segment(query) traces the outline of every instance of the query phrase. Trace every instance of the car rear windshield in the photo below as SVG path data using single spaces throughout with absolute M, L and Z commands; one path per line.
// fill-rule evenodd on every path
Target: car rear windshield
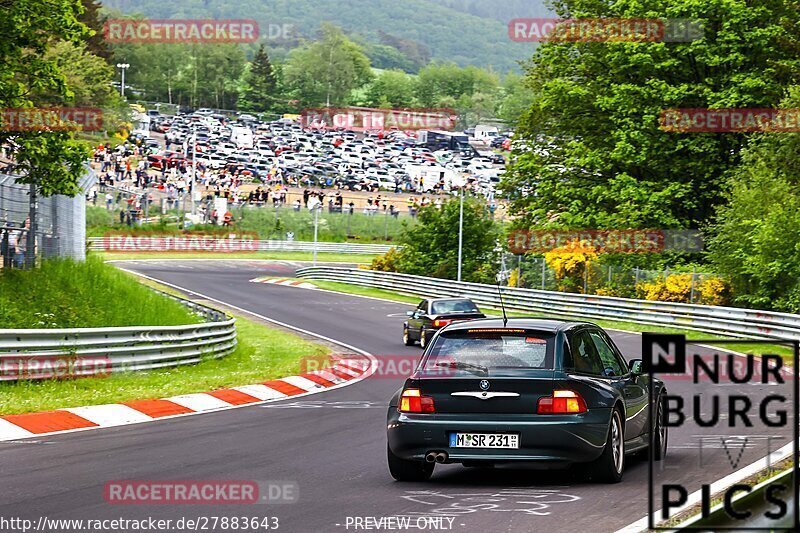
M 432 303 L 432 313 L 435 314 L 458 313 L 462 312 L 465 313 L 474 313 L 479 311 L 476 305 L 471 300 L 445 300 L 441 301 L 436 301 Z
M 475 374 L 480 375 L 515 374 L 532 370 L 553 369 L 555 335 L 551 333 L 520 329 L 472 329 L 447 332 L 440 334 L 421 368 L 423 374 L 431 375 L 454 374 L 452 375 Z

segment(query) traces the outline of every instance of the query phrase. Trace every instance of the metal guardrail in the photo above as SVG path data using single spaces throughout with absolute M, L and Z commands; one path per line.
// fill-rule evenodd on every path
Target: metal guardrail
M 60 329 L 0 329 L 0 381 L 14 381 L 22 379 L 41 379 L 103 375 L 113 372 L 147 370 L 196 363 L 206 359 L 223 357 L 231 353 L 237 345 L 235 320 L 215 309 L 168 294 L 210 321 L 204 323 L 173 326 L 149 326 Z
M 92 237 L 88 239 L 91 250 L 96 251 L 129 252 L 191 252 L 214 251 L 219 252 L 292 251 L 312 251 L 316 248 L 317 252 L 331 252 L 347 254 L 383 254 L 396 246 L 381 244 L 367 244 L 344 242 L 314 242 L 307 241 L 265 240 L 249 241 L 241 238 L 233 239 L 214 239 L 216 246 L 209 248 L 209 237 L 196 237 L 194 244 L 190 235 L 176 235 L 164 237 L 140 236 L 116 236 Z M 230 244 L 229 248 L 225 246 L 227 240 Z
M 800 339 L 800 315 L 737 308 L 663 302 L 546 291 L 530 289 L 502 287 L 503 299 L 506 309 L 552 315 L 556 317 L 572 317 L 613 320 L 668 327 L 688 329 L 744 338 Z M 339 267 L 305 267 L 297 270 L 298 277 L 356 284 L 418 296 L 469 297 L 479 304 L 499 308 L 498 288 L 494 285 L 462 282 L 403 274 Z

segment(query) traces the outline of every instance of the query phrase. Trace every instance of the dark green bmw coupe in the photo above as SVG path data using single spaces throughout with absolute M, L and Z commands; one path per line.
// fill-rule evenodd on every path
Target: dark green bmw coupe
M 642 371 L 641 360 L 626 361 L 607 333 L 592 323 L 530 319 L 485 319 L 447 325 L 433 337 L 414 372 L 391 399 L 388 411 L 388 463 L 391 476 L 400 481 L 421 481 L 430 478 L 436 463 L 458 463 L 475 466 L 517 462 L 543 463 L 551 467 L 583 463 L 592 469 L 593 478 L 615 483 L 622 479 L 626 455 L 646 449 L 652 442 L 654 458 L 659 461 L 666 455 L 667 437 L 662 398 L 665 389 L 662 380 L 651 381 Z

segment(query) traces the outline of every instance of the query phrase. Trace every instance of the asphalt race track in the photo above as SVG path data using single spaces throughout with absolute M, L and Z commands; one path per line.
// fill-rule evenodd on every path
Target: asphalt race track
M 456 465 L 439 466 L 428 483 L 396 483 L 386 468 L 385 416 L 387 400 L 403 381 L 403 377 L 374 376 L 353 385 L 299 399 L 137 425 L 0 443 L 0 516 L 97 519 L 108 518 L 171 518 L 213 516 L 279 517 L 279 531 L 302 532 L 357 531 L 355 517 L 411 517 L 411 527 L 427 523 L 427 530 L 478 531 L 608 532 L 627 526 L 647 514 L 647 458 L 629 458 L 623 483 L 612 485 L 597 485 L 578 472 L 507 468 L 469 469 Z M 346 343 L 375 355 L 419 355 L 419 348 L 402 346 L 401 327 L 408 305 L 320 291 L 249 282 L 253 277 L 269 275 L 291 277 L 295 268 L 290 262 L 218 261 L 171 261 L 119 263 L 124 267 L 262 315 Z M 297 504 L 235 506 L 187 505 L 110 505 L 104 501 L 104 483 L 118 479 L 201 480 L 239 479 L 291 481 L 300 486 Z M 770 446 L 775 450 L 790 441 L 788 428 L 766 428 L 757 422 L 753 428 L 711 429 L 704 435 L 708 448 L 699 465 L 697 449 L 700 436 L 696 428 L 671 428 L 665 475 L 697 491 L 702 480 L 711 483 L 765 456 L 765 436 L 772 436 Z M 611 332 L 615 340 L 628 357 L 640 356 L 639 335 Z M 744 446 L 732 445 L 726 451 L 720 443 L 725 435 L 750 435 Z M 767 393 L 766 385 L 738 386 L 754 399 Z M 670 392 L 689 393 L 690 382 L 668 381 Z M 422 516 L 442 519 L 417 521 Z

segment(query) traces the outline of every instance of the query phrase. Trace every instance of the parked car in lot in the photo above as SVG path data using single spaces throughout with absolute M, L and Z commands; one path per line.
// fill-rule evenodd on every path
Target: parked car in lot
M 652 441 L 654 460 L 662 461 L 668 451 L 664 407 L 665 384 L 642 373 L 642 360 L 626 361 L 607 333 L 593 323 L 517 318 L 508 320 L 488 319 L 450 324 L 433 336 L 416 369 L 390 400 L 387 416 L 387 457 L 390 474 L 399 481 L 422 481 L 430 478 L 436 463 L 461 463 L 466 466 L 524 463 L 552 466 L 578 465 L 589 470 L 595 479 L 613 483 L 622 480 L 626 455 L 647 449 Z
M 415 310 L 406 312 L 408 317 L 403 326 L 403 340 L 405 345 L 412 345 L 418 341 L 423 349 L 437 330 L 453 322 L 468 320 L 485 317 L 474 302 L 467 298 L 439 298 L 422 300 Z

